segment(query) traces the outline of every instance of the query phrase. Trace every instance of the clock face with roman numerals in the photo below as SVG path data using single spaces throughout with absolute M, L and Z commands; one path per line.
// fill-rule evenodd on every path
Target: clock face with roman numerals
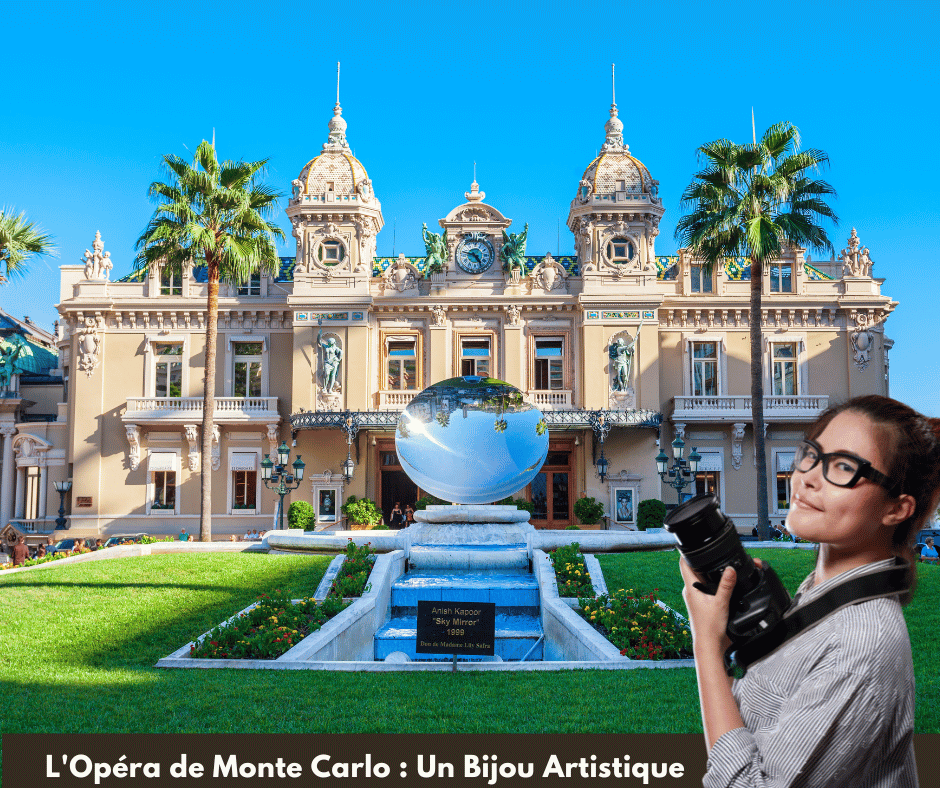
M 478 233 L 467 233 L 457 246 L 455 253 L 455 261 L 459 268 L 469 274 L 480 274 L 489 269 L 495 260 L 495 250 L 484 232 Z

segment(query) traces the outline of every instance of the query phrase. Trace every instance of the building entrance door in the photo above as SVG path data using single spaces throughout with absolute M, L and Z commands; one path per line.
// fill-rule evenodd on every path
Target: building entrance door
M 389 524 L 390 514 L 396 502 L 400 502 L 403 512 L 407 504 L 414 505 L 419 495 L 418 487 L 407 475 L 401 467 L 393 444 L 379 446 L 379 502 L 385 524 Z
M 571 476 L 571 452 L 550 449 L 545 464 L 530 484 L 529 491 L 529 498 L 536 506 L 530 519 L 535 528 L 556 529 L 563 529 L 572 523 L 570 487 Z

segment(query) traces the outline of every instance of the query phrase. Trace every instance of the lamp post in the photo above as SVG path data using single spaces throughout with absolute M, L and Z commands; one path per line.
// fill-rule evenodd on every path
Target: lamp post
M 604 442 L 611 429 L 611 425 L 605 413 L 601 411 L 596 411 L 591 414 L 590 421 L 593 430 L 596 437 L 599 441 L 601 450 L 600 457 L 595 460 L 595 467 L 597 475 L 601 482 L 604 482 L 608 473 L 609 463 L 604 454 Z
M 359 424 L 357 418 L 347 411 L 344 417 L 341 427 L 346 434 L 347 448 L 347 457 L 343 463 L 342 468 L 344 480 L 347 485 L 351 482 L 354 474 L 355 464 L 351 456 L 351 450 L 352 444 L 359 430 Z M 358 456 L 358 443 L 357 445 L 357 458 Z
M 72 480 L 54 482 L 54 486 L 60 497 L 59 517 L 55 520 L 56 525 L 55 530 L 67 530 L 68 526 L 66 525 L 67 521 L 65 514 L 64 497 L 72 489 Z
M 682 456 L 685 443 L 678 435 L 672 443 L 673 457 L 673 466 L 669 468 L 669 459 L 662 449 L 656 458 L 657 469 L 662 481 L 677 490 L 677 501 L 681 504 L 681 494 L 683 489 L 694 481 L 702 457 L 698 454 L 696 446 L 692 448 L 687 461 Z
M 303 479 L 305 465 L 299 454 L 293 464 L 293 474 L 288 465 L 290 450 L 284 441 L 277 449 L 278 462 L 274 463 L 267 454 L 261 464 L 263 480 L 266 488 L 273 490 L 279 496 L 278 529 L 283 531 L 283 498 L 290 492 L 298 488 Z

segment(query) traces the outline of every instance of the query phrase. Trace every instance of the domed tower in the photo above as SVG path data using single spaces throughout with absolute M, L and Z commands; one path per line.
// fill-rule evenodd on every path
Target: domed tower
M 292 194 L 286 212 L 293 226 L 293 234 L 297 241 L 294 281 L 331 280 L 335 277 L 353 278 L 366 286 L 372 270 L 377 234 L 384 225 L 380 203 L 374 194 L 371 181 L 362 163 L 353 155 L 346 138 L 346 124 L 337 95 L 334 113 L 328 124 L 329 134 L 320 154 L 307 163 L 292 184 Z
M 586 168 L 570 207 L 567 225 L 574 234 L 580 267 L 584 277 L 626 277 L 630 275 L 644 276 L 656 273 L 654 242 L 664 210 L 658 194 L 659 182 L 653 179 L 647 167 L 632 155 L 623 140 L 623 123 L 619 118 L 615 100 L 610 107 L 610 117 L 605 126 L 606 138 L 599 154 Z

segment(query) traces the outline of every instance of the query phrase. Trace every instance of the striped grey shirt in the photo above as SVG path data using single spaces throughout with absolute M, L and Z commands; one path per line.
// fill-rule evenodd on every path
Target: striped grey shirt
M 721 736 L 711 748 L 703 788 L 764 788 L 844 786 L 855 788 L 916 788 L 918 784 L 913 748 L 914 684 L 910 639 L 897 597 L 876 599 L 843 608 L 750 667 L 745 677 L 733 683 L 733 692 L 745 725 Z M 840 583 L 893 564 L 893 558 L 852 569 L 813 588 L 813 573 L 800 586 L 796 604 L 803 605 Z

